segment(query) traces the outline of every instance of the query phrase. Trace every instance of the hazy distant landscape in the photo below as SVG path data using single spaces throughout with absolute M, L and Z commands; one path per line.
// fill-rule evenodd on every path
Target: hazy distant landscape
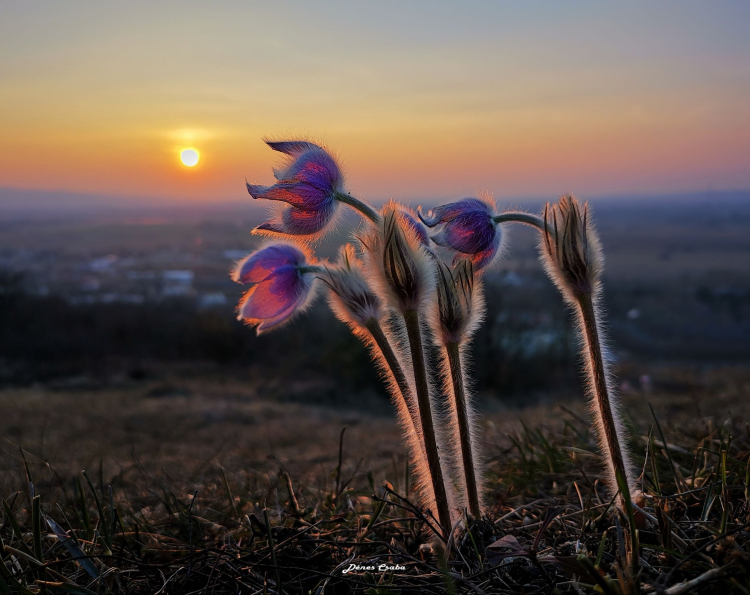
M 250 203 L 199 208 L 100 210 L 71 206 L 45 212 L 8 208 L 0 228 L 0 270 L 3 292 L 0 382 L 20 386 L 36 383 L 105 385 L 121 378 L 157 378 L 167 370 L 189 364 L 193 374 L 229 374 L 251 379 L 262 387 L 273 386 L 292 367 L 305 385 L 304 400 L 315 402 L 358 400 L 358 393 L 380 387 L 364 349 L 330 313 L 323 299 L 292 325 L 259 339 L 235 320 L 234 309 L 243 289 L 229 279 L 228 271 L 235 262 L 259 244 L 250 232 L 263 215 Z M 717 193 L 676 197 L 591 199 L 606 253 L 605 288 L 612 344 L 625 390 L 653 389 L 664 369 L 681 368 L 699 376 L 700 369 L 728 364 L 744 365 L 750 355 L 750 195 Z M 536 239 L 529 229 L 517 226 L 508 230 L 506 257 L 487 274 L 488 322 L 481 330 L 473 350 L 478 387 L 486 403 L 561 396 L 578 393 L 575 342 L 566 310 L 541 270 L 536 253 Z M 357 221 L 349 218 L 317 250 L 322 257 L 332 256 L 336 246 L 356 229 Z M 278 398 L 297 399 L 293 382 Z M 539 209 L 539 203 L 525 203 L 524 208 Z

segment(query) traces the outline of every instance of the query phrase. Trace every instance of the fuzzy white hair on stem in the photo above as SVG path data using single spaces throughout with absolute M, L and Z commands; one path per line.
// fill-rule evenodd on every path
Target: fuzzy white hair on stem
M 436 258 L 437 298 L 433 303 L 432 314 L 433 337 L 440 354 L 440 377 L 443 391 L 448 397 L 447 410 L 444 417 L 444 425 L 451 456 L 451 462 L 456 468 L 455 476 L 460 486 L 461 506 L 467 507 L 474 518 L 480 518 L 483 508 L 483 458 L 480 446 L 481 437 L 470 382 L 468 348 L 475 332 L 483 320 L 485 307 L 481 281 L 476 277 L 471 260 L 462 260 L 453 268 Z
M 604 260 L 601 244 L 591 220 L 588 204 L 581 205 L 573 195 L 564 195 L 555 205 L 547 204 L 543 214 L 543 228 L 540 243 L 540 252 L 544 268 L 574 313 L 579 333 L 582 359 L 586 378 L 586 388 L 601 450 L 606 459 L 609 489 L 614 493 L 618 491 L 617 473 L 623 474 L 630 492 L 636 489 L 635 476 L 627 446 L 625 430 L 620 410 L 619 396 L 614 385 L 611 369 L 611 364 L 603 322 L 604 314 L 601 304 L 601 276 Z
M 401 318 L 407 339 L 401 343 L 409 352 L 424 446 L 436 504 L 437 516 L 445 538 L 453 527 L 453 516 L 451 508 L 453 487 L 450 482 L 449 449 L 446 444 L 440 415 L 433 413 L 434 388 L 426 364 L 424 333 L 429 327 L 424 324 L 424 315 L 428 308 L 434 286 L 432 258 L 418 238 L 417 232 L 395 202 L 390 201 L 383 208 L 370 233 L 360 240 L 365 257 L 366 267 L 372 276 L 371 283 L 388 304 Z
M 383 324 L 384 313 L 380 299 L 368 285 L 363 275 L 362 262 L 358 259 L 353 246 L 348 244 L 341 248 L 336 266 L 326 267 L 320 278 L 329 290 L 329 304 L 336 317 L 349 326 L 352 331 L 366 346 L 386 385 L 397 414 L 397 419 L 407 446 L 420 505 L 435 510 L 435 498 L 430 479 L 423 443 L 422 429 L 415 399 L 413 381 L 405 373 L 404 363 L 411 363 L 403 357 L 399 358 L 393 346 L 391 324 Z

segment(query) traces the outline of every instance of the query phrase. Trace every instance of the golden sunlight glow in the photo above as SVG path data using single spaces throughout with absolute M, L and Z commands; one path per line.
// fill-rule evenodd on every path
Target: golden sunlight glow
M 194 149 L 186 149 L 181 152 L 180 156 L 182 163 L 186 166 L 191 167 L 195 166 L 199 161 L 200 156 L 198 151 Z

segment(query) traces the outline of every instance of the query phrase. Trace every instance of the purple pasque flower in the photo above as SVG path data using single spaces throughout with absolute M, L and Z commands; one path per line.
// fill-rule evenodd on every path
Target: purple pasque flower
M 288 160 L 284 167 L 273 171 L 278 183 L 271 186 L 253 185 L 246 182 L 247 190 L 254 199 L 265 199 L 286 203 L 275 218 L 257 227 L 257 232 L 275 234 L 285 234 L 299 236 L 314 236 L 322 232 L 334 218 L 338 204 L 336 198 L 337 194 L 343 193 L 343 177 L 338 165 L 332 156 L 323 148 L 313 143 L 305 141 L 266 141 L 271 148 L 288 156 Z
M 494 206 L 476 198 L 467 198 L 459 201 L 436 207 L 425 215 L 418 209 L 418 216 L 427 227 L 441 226 L 437 233 L 430 237 L 437 245 L 453 249 L 457 252 L 456 260 L 460 260 L 462 256 L 472 261 L 475 270 L 479 270 L 491 262 L 497 253 L 501 242 L 501 231 L 494 219 Z
M 303 309 L 309 303 L 318 267 L 310 264 L 308 254 L 296 245 L 279 243 L 265 246 L 238 263 L 232 274 L 232 279 L 239 283 L 252 284 L 251 288 L 241 298 L 238 309 L 238 319 L 257 327 L 258 334 L 276 327 L 287 321 L 297 312 Z

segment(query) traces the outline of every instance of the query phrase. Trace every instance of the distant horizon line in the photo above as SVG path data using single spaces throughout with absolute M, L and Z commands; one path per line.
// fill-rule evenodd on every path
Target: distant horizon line
M 23 213 L 47 209 L 50 215 L 78 211 L 119 211 L 146 210 L 153 211 L 178 209 L 182 211 L 236 208 L 241 207 L 264 207 L 263 203 L 254 200 L 250 197 L 231 199 L 184 199 L 162 196 L 101 194 L 63 190 L 51 190 L 0 186 L 0 212 Z M 720 190 L 709 188 L 701 190 L 661 192 L 617 193 L 587 193 L 578 195 L 587 200 L 614 202 L 627 200 L 637 202 L 648 200 L 704 200 L 712 197 L 736 200 L 750 199 L 750 188 L 724 189 Z M 498 202 L 509 206 L 538 204 L 555 199 L 564 193 L 553 196 L 519 196 L 494 198 Z M 456 197 L 412 198 L 400 201 L 414 205 L 432 206 L 466 198 Z M 368 199 L 375 206 L 383 205 L 390 198 Z

